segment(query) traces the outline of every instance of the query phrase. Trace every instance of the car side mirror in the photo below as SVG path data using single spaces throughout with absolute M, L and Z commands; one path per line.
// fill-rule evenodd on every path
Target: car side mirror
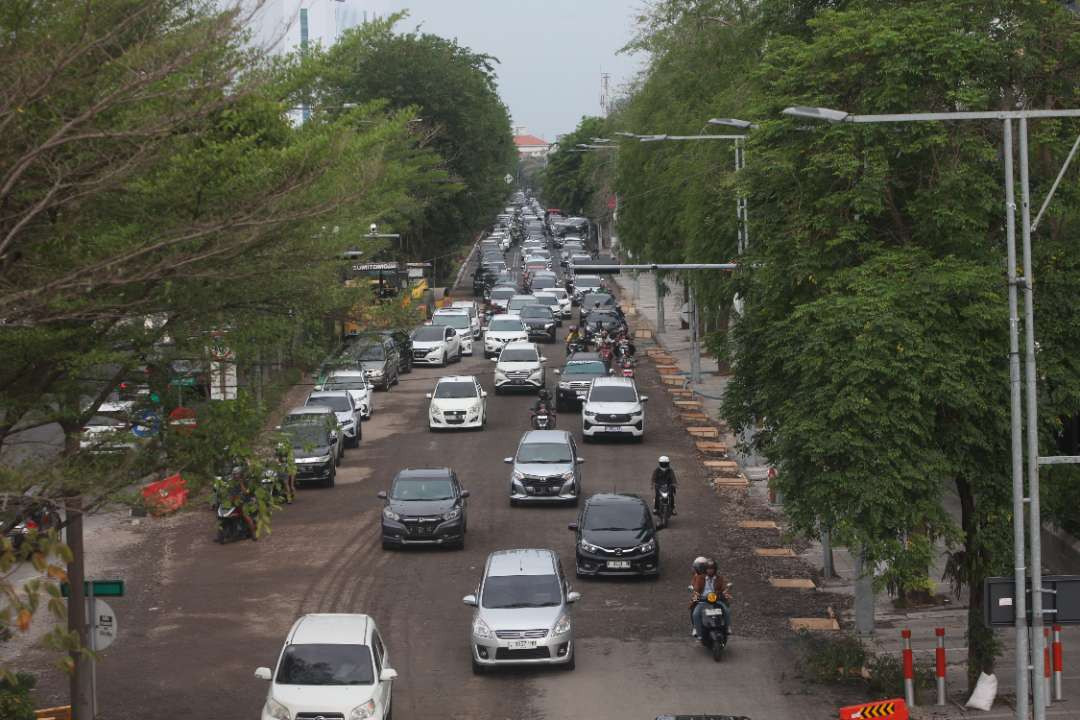
M 608 371 L 608 375 L 614 375 L 615 373 L 614 369 L 609 369 Z
M 640 402 L 648 402 L 649 399 L 648 396 L 640 396 Z
M 485 390 L 481 390 L 480 396 L 485 399 L 488 395 L 487 391 Z
M 463 498 L 467 498 L 470 496 L 470 492 L 467 490 L 462 490 L 461 493 L 461 497 Z
M 463 597 L 463 603 L 470 606 L 477 607 L 478 603 L 476 595 L 470 594 Z
M 504 457 L 503 462 L 507 464 L 512 464 L 513 462 L 513 458 L 511 457 Z
M 498 362 L 498 358 L 497 357 L 493 357 L 492 359 L 491 357 L 491 361 L 496 363 Z
M 538 359 L 541 363 L 545 363 L 548 362 L 548 358 L 542 356 Z
M 568 524 L 568 529 L 575 532 L 579 529 L 579 525 L 577 522 L 573 522 Z
M 567 594 L 566 599 L 566 603 L 574 603 L 581 599 L 581 593 L 574 591 L 572 591 Z
M 268 681 L 272 679 L 272 674 L 270 668 L 266 667 L 257 667 L 254 672 L 254 677 L 258 679 Z
M 426 393 L 425 395 L 426 399 L 432 399 L 432 393 Z
M 395 669 L 387 667 L 382 670 L 379 678 L 381 682 L 387 682 L 392 680 L 398 677 L 398 673 Z
M 555 369 L 553 373 L 557 376 L 561 375 L 561 370 L 559 369 Z
M 377 493 L 377 497 L 381 499 L 385 500 L 389 497 L 388 496 L 386 491 L 380 491 Z
M 334 433 L 330 435 L 329 440 L 331 445 L 335 445 L 338 441 L 338 437 L 337 437 L 336 433 Z
M 578 457 L 577 459 L 576 457 L 576 462 L 579 464 L 585 463 L 586 459 L 582 457 Z

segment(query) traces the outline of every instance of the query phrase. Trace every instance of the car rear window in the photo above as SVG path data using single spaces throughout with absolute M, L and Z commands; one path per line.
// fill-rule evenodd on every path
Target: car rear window
M 553 316 L 549 307 L 534 304 L 522 307 L 521 312 L 521 317 L 527 319 L 549 319 Z
M 375 683 L 370 650 L 367 645 L 337 644 L 298 644 L 288 646 L 283 653 L 275 680 L 278 684 L 319 686 L 370 685 Z
M 432 318 L 432 323 L 436 325 L 442 325 L 452 327 L 456 329 L 466 329 L 470 327 L 470 319 L 468 315 L 463 313 L 446 313 L 444 314 L 435 314 Z
M 333 396 L 310 396 L 305 404 L 311 406 L 324 406 L 329 407 L 336 412 L 346 412 L 352 409 L 347 398 L 344 396 L 331 395 Z
M 516 294 L 516 290 L 509 288 L 501 289 L 497 288 L 491 291 L 491 297 L 495 299 L 504 300 L 511 298 Z
M 563 375 L 582 374 L 606 374 L 607 370 L 606 367 L 602 361 L 584 361 L 580 362 L 571 362 L 567 364 L 563 371 Z
M 414 334 L 413 339 L 420 342 L 439 341 L 444 339 L 444 330 L 442 325 L 433 325 L 431 326 L 424 326 L 417 329 Z

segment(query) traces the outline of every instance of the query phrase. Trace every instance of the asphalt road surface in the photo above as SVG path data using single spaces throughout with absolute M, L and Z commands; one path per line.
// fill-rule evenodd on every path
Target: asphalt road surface
M 496 396 L 492 390 L 493 363 L 483 359 L 479 344 L 477 354 L 445 369 L 418 368 L 390 392 L 380 392 L 360 448 L 347 451 L 334 489 L 304 489 L 295 504 L 275 515 L 272 534 L 256 543 L 214 544 L 215 517 L 207 508 L 139 525 L 142 537 L 111 563 L 128 580 L 128 596 L 111 603 L 118 613 L 120 637 L 103 656 L 98 672 L 101 713 L 108 718 L 257 718 L 268 686 L 252 676 L 255 666 L 273 666 L 286 632 L 299 615 L 311 612 L 361 612 L 373 615 L 388 646 L 389 662 L 401 675 L 394 685 L 394 716 L 400 719 L 651 718 L 664 713 L 728 713 L 762 719 L 835 717 L 835 704 L 805 693 L 790 678 L 793 664 L 785 643 L 773 638 L 741 635 L 739 589 L 747 569 L 725 566 L 724 534 L 716 529 L 726 510 L 725 501 L 706 485 L 690 440 L 672 416 L 672 407 L 651 365 L 641 363 L 638 383 L 649 396 L 645 442 L 581 443 L 579 413 L 563 412 L 558 426 L 576 432 L 582 450 L 585 493 L 616 491 L 650 495 L 649 476 L 659 454 L 669 454 L 680 477 L 679 514 L 660 536 L 662 576 L 657 580 L 576 580 L 573 585 L 584 597 L 575 607 L 577 670 L 508 670 L 474 677 L 469 658 L 470 609 L 460 600 L 475 588 L 488 553 L 514 547 L 552 547 L 573 567 L 573 535 L 567 528 L 579 511 L 570 507 L 509 507 L 507 457 L 528 425 L 533 394 Z M 465 550 L 421 549 L 383 551 L 380 542 L 381 501 L 376 497 L 400 468 L 450 465 L 470 492 Z M 704 552 L 720 559 L 721 571 L 735 580 L 735 633 L 723 662 L 716 664 L 690 636 L 685 602 L 692 558 Z M 488 391 L 488 429 L 435 434 L 426 429 L 426 397 L 438 376 L 449 374 L 477 374 Z M 41 672 L 39 701 L 66 701 L 65 677 L 47 667 L 54 658 L 41 649 L 27 649 L 25 665 Z M 546 346 L 549 387 L 564 356 L 562 344 Z

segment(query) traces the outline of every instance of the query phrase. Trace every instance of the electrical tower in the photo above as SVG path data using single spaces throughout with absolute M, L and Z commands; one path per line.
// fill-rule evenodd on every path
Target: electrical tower
M 606 118 L 610 111 L 610 101 L 609 86 L 610 74 L 601 72 L 601 87 L 600 102 L 602 114 Z

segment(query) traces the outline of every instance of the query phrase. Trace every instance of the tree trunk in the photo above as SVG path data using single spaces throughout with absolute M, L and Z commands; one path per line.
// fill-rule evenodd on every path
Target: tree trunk
M 965 479 L 958 477 L 955 482 L 961 506 L 961 525 L 964 537 L 963 581 L 968 586 L 968 617 L 967 640 L 968 650 L 967 667 L 968 693 L 972 692 L 981 672 L 992 673 L 994 669 L 997 647 L 992 629 L 986 626 L 983 616 L 983 585 L 985 577 L 986 557 L 978 537 L 979 527 L 975 506 L 975 500 L 972 487 Z
M 68 583 L 70 589 L 68 603 L 68 631 L 77 635 L 80 649 L 89 647 L 84 586 L 84 560 L 82 495 L 74 495 L 66 499 L 66 542 L 72 553 L 72 560 L 67 566 Z M 70 653 L 73 669 L 69 679 L 70 699 L 73 720 L 93 720 L 90 660 L 78 651 Z

